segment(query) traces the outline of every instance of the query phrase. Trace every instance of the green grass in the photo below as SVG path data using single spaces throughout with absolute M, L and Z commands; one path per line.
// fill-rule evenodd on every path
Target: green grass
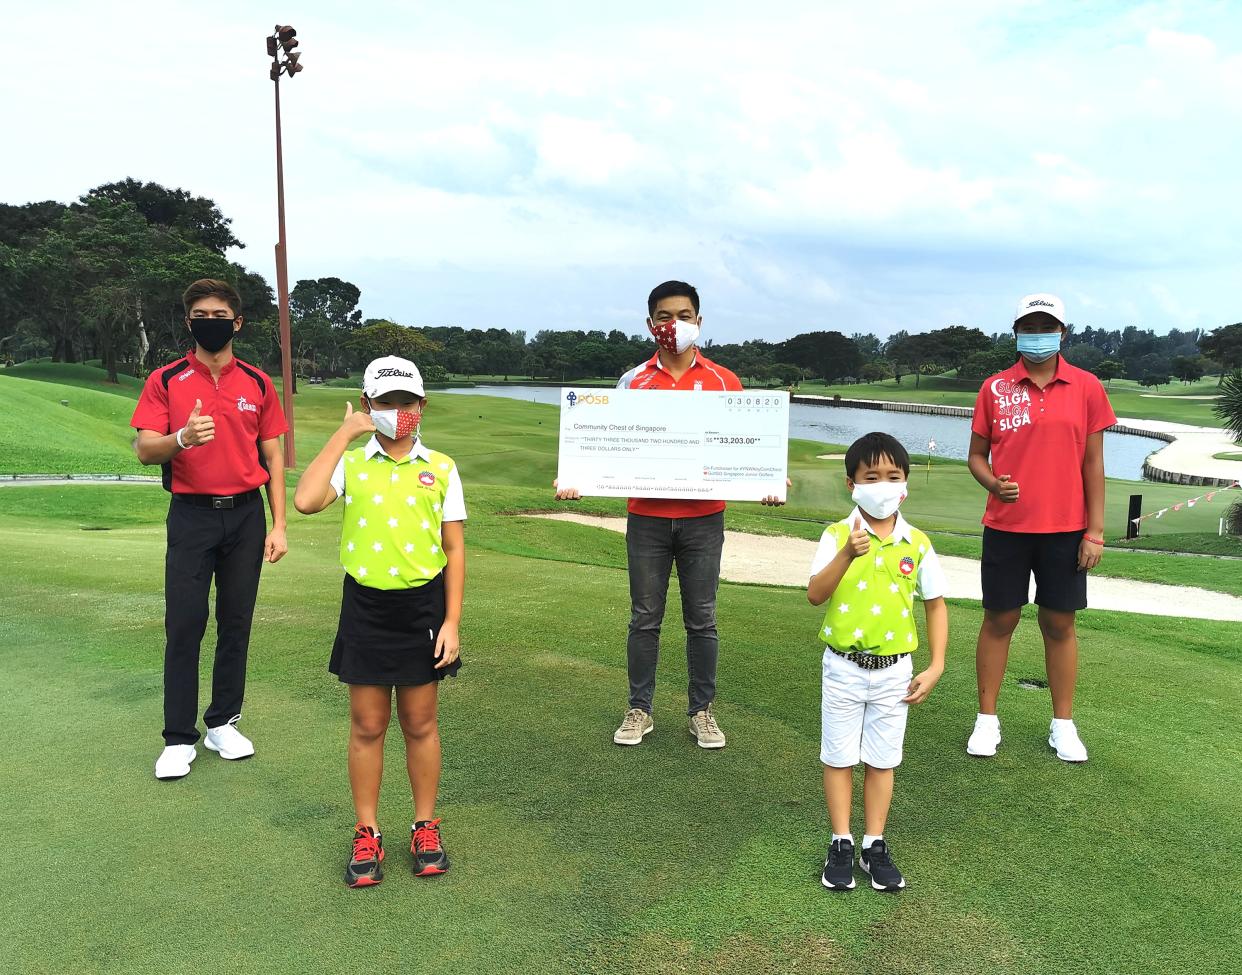
M 311 518 L 291 514 L 289 557 L 265 571 L 256 614 L 245 725 L 260 749 L 253 761 L 228 764 L 202 749 L 189 779 L 166 785 L 150 777 L 159 746 L 165 493 L 152 485 L 0 488 L 0 641 L 6 688 L 0 738 L 12 744 L 0 766 L 0 817 L 21 827 L 0 857 L 11 883 L 0 897 L 0 936 L 14 972 L 226 972 L 354 972 L 362 950 L 369 969 L 492 972 L 788 972 L 927 973 L 1232 972 L 1236 936 L 1237 813 L 1242 625 L 1085 611 L 1078 718 L 1093 758 L 1078 768 L 1057 763 L 1046 748 L 1048 693 L 1017 690 L 1016 678 L 1042 675 L 1042 649 L 1030 614 L 1016 636 L 1003 701 L 1006 741 L 995 761 L 969 761 L 962 749 L 974 712 L 973 648 L 981 613 L 975 604 L 952 603 L 949 671 L 928 703 L 913 712 L 888 835 L 911 886 L 897 898 L 861 889 L 834 898 L 817 883 L 827 832 L 819 784 L 818 613 L 795 588 L 722 584 L 719 716 L 731 743 L 716 755 L 697 750 L 684 729 L 684 668 L 674 581 L 656 701 L 657 733 L 633 751 L 610 744 L 625 700 L 625 628 L 629 609 L 623 537 L 610 532 L 511 514 L 550 508 L 558 426 L 553 406 L 433 393 L 426 415 L 427 440 L 460 462 L 470 509 L 463 674 L 443 688 L 441 724 L 446 758 L 441 807 L 454 871 L 430 884 L 410 877 L 403 845 L 410 812 L 399 735 L 390 738 L 380 820 L 388 836 L 388 880 L 376 891 L 348 892 L 339 881 L 352 820 L 345 768 L 346 694 L 326 670 L 339 597 L 338 508 Z M 794 442 L 790 506 L 731 505 L 730 528 L 811 538 L 847 505 L 839 462 L 817 461 L 822 445 Z M 98 459 L 112 425 L 126 450 L 132 396 L 74 388 L 69 409 L 56 403 L 68 386 L 0 375 L 0 408 L 73 421 L 62 435 L 87 429 Z M 960 464 L 937 462 L 928 485 L 916 472 L 907 510 L 947 554 L 977 554 L 978 537 L 944 534 L 946 528 L 976 531 L 983 498 Z M 338 423 L 348 392 L 304 386 L 297 400 L 299 458 L 304 465 Z M 1220 561 L 1108 550 L 1108 566 L 1187 585 Z M 622 514 L 622 499 L 589 499 L 574 510 Z M 1141 484 L 1153 503 L 1186 490 Z
M 336 618 L 338 512 L 292 520 L 289 558 L 266 570 L 256 614 L 245 725 L 260 747 L 254 760 L 229 765 L 203 750 L 188 780 L 156 784 L 149 770 L 159 746 L 164 494 L 151 487 L 10 488 L 0 492 L 0 636 L 7 684 L 0 733 L 13 747 L 0 767 L 0 815 L 37 839 L 4 845 L 6 876 L 38 880 L 4 887 L 0 924 L 10 968 L 17 972 L 253 972 L 355 972 L 361 944 L 369 968 L 489 972 L 829 972 L 1044 973 L 1188 971 L 1184 945 L 1193 943 L 1195 973 L 1231 972 L 1236 918 L 1228 892 L 1242 866 L 1231 832 L 1242 775 L 1237 735 L 1242 626 L 1084 612 L 1079 721 L 1093 754 L 1087 766 L 1061 765 L 1047 751 L 1048 694 L 1017 690 L 1015 678 L 1043 673 L 1034 620 L 1019 628 L 1004 696 L 1006 743 L 994 762 L 968 760 L 962 746 L 974 713 L 973 645 L 980 611 L 952 604 L 950 668 L 928 704 L 913 712 L 888 835 L 911 884 L 898 898 L 860 890 L 832 897 L 817 882 L 827 832 L 818 774 L 818 613 L 798 590 L 722 584 L 719 601 L 722 638 L 720 718 L 731 744 L 716 755 L 697 750 L 684 730 L 684 671 L 675 608 L 670 614 L 656 702 L 657 733 L 640 749 L 618 750 L 609 739 L 624 703 L 627 596 L 623 541 L 603 531 L 500 515 L 510 498 L 544 495 L 509 462 L 467 461 L 469 574 L 462 676 L 442 690 L 446 761 L 441 806 L 454 872 L 431 884 L 410 878 L 402 843 L 410 812 L 398 735 L 390 741 L 380 820 L 388 835 L 388 879 L 376 891 L 348 892 L 339 881 L 352 818 L 345 772 L 346 694 L 325 669 Z M 438 966 L 423 968 L 432 943 Z
M 1152 398 L 1150 389 L 1128 380 L 1115 380 L 1108 384 L 1108 394 L 1115 413 L 1120 417 L 1162 420 L 1203 426 L 1220 427 L 1220 420 L 1212 413 L 1213 401 L 1188 399 L 1188 396 L 1213 394 L 1218 391 L 1215 377 L 1194 384 L 1177 386 L 1177 396 L 1167 392 Z M 974 405 L 980 383 L 947 376 L 923 376 L 916 390 L 913 376 L 905 376 L 899 385 L 894 380 L 850 385 L 825 385 L 821 383 L 805 382 L 798 387 L 797 394 L 839 395 L 845 398 L 872 400 L 876 399 L 970 407 Z
M 1223 460 L 1242 461 L 1242 451 L 1234 452 L 1225 451 L 1213 455 L 1214 459 Z

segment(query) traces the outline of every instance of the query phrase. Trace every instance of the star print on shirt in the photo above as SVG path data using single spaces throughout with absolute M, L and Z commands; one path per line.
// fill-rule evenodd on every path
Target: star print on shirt
M 907 633 L 906 642 L 913 642 L 913 636 L 912 634 L 908 634 Z
M 430 529 L 430 523 L 426 520 L 422 520 L 421 527 L 425 530 Z
M 399 483 L 399 474 L 395 470 L 391 476 L 391 483 Z
M 441 509 L 441 505 L 438 501 L 433 504 L 433 512 L 439 512 Z
M 898 593 L 900 589 L 899 585 L 895 583 L 891 583 L 889 587 L 889 591 L 894 594 Z
M 883 567 L 884 561 L 882 556 L 877 555 L 875 559 L 875 567 Z
M 867 588 L 867 582 L 864 580 L 860 580 L 857 584 L 857 589 L 860 591 L 865 591 Z
M 880 605 L 873 605 L 871 608 L 871 612 L 873 616 L 879 616 L 882 611 Z
M 862 629 L 856 629 L 852 632 L 855 639 L 861 639 L 864 635 Z
M 383 503 L 383 497 L 380 493 L 373 496 L 373 502 L 378 505 Z
M 358 573 L 358 577 L 365 577 L 367 574 L 367 570 L 365 566 L 359 568 Z
M 365 481 L 368 479 L 368 475 L 365 471 L 358 474 L 357 480 L 361 481 Z
M 893 640 L 895 635 L 894 632 L 890 630 L 885 633 L 885 640 L 889 641 Z
M 416 499 L 412 496 L 407 496 L 406 501 L 407 505 L 413 506 L 416 502 Z
M 397 567 L 394 566 L 389 568 L 388 572 L 390 576 L 395 577 L 399 575 L 399 571 Z
M 394 517 L 390 517 L 387 522 L 388 526 L 394 528 L 398 526 L 398 520 Z
M 431 552 L 432 554 L 436 554 L 439 550 L 437 545 L 432 545 L 431 548 Z
M 353 552 L 355 549 L 355 545 L 353 541 L 348 542 L 346 547 L 348 552 Z
M 832 636 L 832 627 L 827 625 L 824 629 L 824 636 Z
M 843 602 L 838 609 L 839 613 L 844 614 L 849 611 L 849 605 Z
M 413 543 L 408 543 L 404 546 L 404 550 L 407 554 L 413 552 L 414 548 Z
M 345 504 L 348 505 L 352 503 L 353 501 L 352 495 L 345 495 Z
M 439 466 L 441 470 L 448 470 L 449 465 L 446 463 L 441 463 Z
M 383 551 L 383 546 L 381 542 L 377 541 L 372 546 L 373 551 L 378 552 L 376 553 Z
M 926 550 L 926 548 L 924 545 L 920 545 L 918 550 L 920 554 L 925 554 Z
M 360 517 L 358 523 L 360 527 L 367 527 L 367 521 L 365 517 Z
M 903 619 L 908 618 L 909 614 L 909 610 L 907 609 L 903 609 L 901 615 Z

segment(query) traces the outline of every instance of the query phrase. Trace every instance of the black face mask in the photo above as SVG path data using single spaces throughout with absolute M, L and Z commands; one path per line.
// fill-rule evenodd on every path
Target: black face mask
M 210 353 L 220 352 L 234 338 L 234 319 L 208 318 L 190 318 L 189 323 L 191 332 L 197 344 Z

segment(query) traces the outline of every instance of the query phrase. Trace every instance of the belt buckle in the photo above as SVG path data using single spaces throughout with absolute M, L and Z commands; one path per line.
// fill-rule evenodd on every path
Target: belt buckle
M 224 496 L 220 497 L 212 496 L 212 505 L 213 509 L 230 509 L 234 508 L 234 496 Z

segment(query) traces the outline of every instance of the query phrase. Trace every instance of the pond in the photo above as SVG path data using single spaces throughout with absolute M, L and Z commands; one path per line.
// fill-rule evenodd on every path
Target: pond
M 848 444 L 869 431 L 882 430 L 895 436 L 913 453 L 926 453 L 929 440 L 935 439 L 937 456 L 966 459 L 969 441 L 969 422 L 968 418 L 839 407 L 815 406 L 793 402 L 790 406 L 790 437 L 828 444 Z M 1162 442 L 1151 438 L 1108 432 L 1105 436 L 1105 471 L 1109 477 L 1140 480 L 1146 456 L 1163 446 Z M 560 387 L 526 386 L 481 386 L 432 390 L 431 392 L 491 396 L 524 400 L 558 406 L 560 399 Z

